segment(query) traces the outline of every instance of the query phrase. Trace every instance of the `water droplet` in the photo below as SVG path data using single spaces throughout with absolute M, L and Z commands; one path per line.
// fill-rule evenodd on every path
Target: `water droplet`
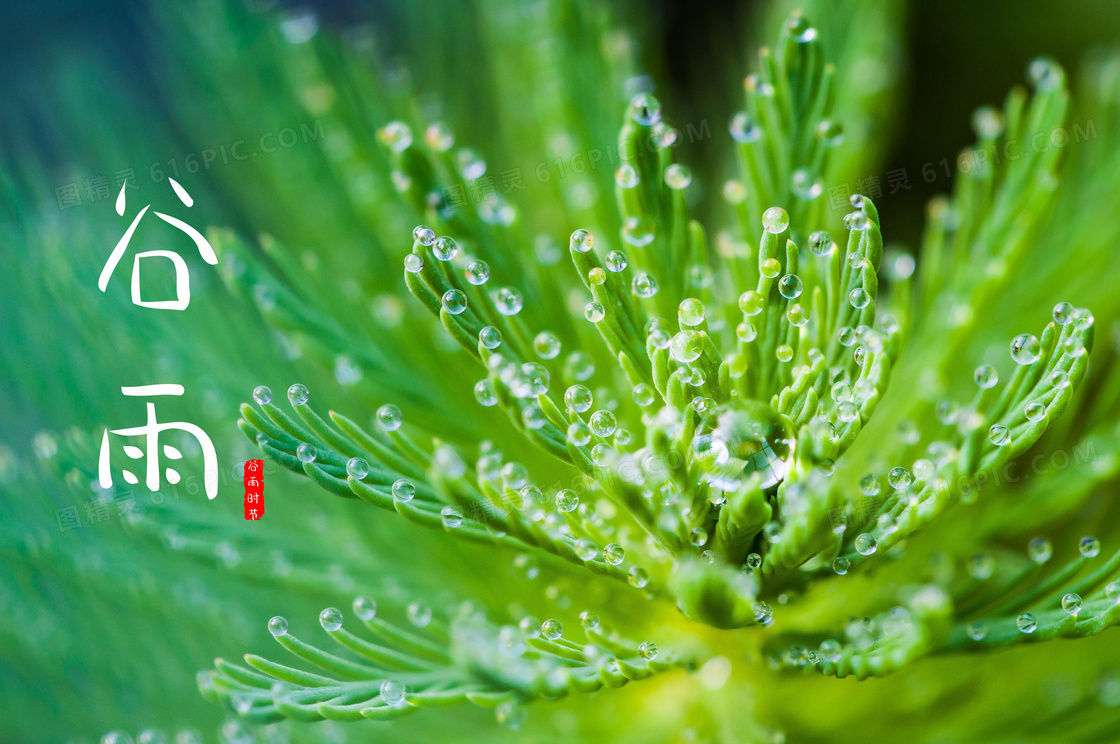
M 590 443 L 592 435 L 590 428 L 583 421 L 575 421 L 568 426 L 567 431 L 567 440 L 576 447 L 583 447 Z
M 900 490 L 909 486 L 912 482 L 912 477 L 910 472 L 904 467 L 899 466 L 891 469 L 888 473 L 887 479 L 890 486 L 896 490 Z
M 1062 597 L 1061 606 L 1064 611 L 1071 615 L 1076 616 L 1082 608 L 1082 600 L 1081 596 L 1075 593 L 1067 593 Z
M 744 144 L 748 144 L 758 141 L 762 135 L 762 130 L 746 112 L 738 112 L 732 117 L 729 127 L 730 134 L 735 141 Z
M 543 331 L 534 338 L 533 344 L 534 350 L 538 357 L 545 360 L 550 360 L 556 358 L 559 354 L 561 350 L 561 342 L 557 335 L 549 331 Z
M 376 616 L 376 602 L 371 598 L 367 596 L 359 596 L 354 599 L 352 605 L 353 612 L 358 619 L 366 622 Z
M 529 475 L 528 470 L 523 464 L 516 462 L 510 462 L 501 467 L 501 477 L 504 484 L 507 488 L 515 490 L 527 484 Z
M 424 246 L 430 246 L 435 242 L 436 236 L 432 229 L 424 225 L 419 225 L 414 228 L 412 235 L 414 240 Z
M 498 399 L 492 382 L 488 379 L 483 379 L 476 383 L 474 387 L 474 392 L 477 402 L 484 407 L 492 407 L 498 403 Z
M 842 652 L 842 646 L 837 640 L 829 639 L 821 642 L 819 649 L 821 657 L 826 661 L 830 663 L 838 662 L 841 658 Z
M 861 211 L 846 214 L 843 221 L 846 228 L 851 231 L 861 231 L 866 230 L 870 227 L 870 223 L 865 213 Z
M 584 315 L 587 320 L 593 323 L 597 323 L 603 320 L 605 316 L 605 309 L 599 302 L 590 302 L 585 305 L 584 311 Z
M 809 237 L 808 247 L 813 254 L 820 256 L 828 255 L 834 249 L 834 244 L 829 234 L 825 231 L 821 230 L 812 233 Z
M 764 305 L 764 301 L 761 295 L 755 290 L 749 290 L 740 295 L 738 302 L 740 308 L 744 315 L 751 317 L 758 315 L 762 312 Z
M 878 495 L 880 491 L 880 484 L 877 478 L 872 473 L 868 473 L 861 477 L 859 484 L 860 489 L 863 495 L 870 497 Z
M 523 306 L 523 296 L 516 290 L 509 287 L 503 287 L 496 292 L 493 298 L 496 307 L 500 314 L 507 316 L 513 316 L 518 314 L 521 310 Z
M 488 264 L 480 260 L 474 260 L 468 266 L 465 271 L 465 275 L 468 282 L 473 285 L 478 286 L 485 284 L 489 280 L 490 272 Z
M 656 398 L 656 393 L 652 386 L 646 383 L 639 383 L 632 389 L 632 398 L 637 405 L 644 408 L 653 404 Z
M 1016 626 L 1021 633 L 1026 634 L 1031 634 L 1037 629 L 1037 623 L 1033 614 L 1029 613 L 1023 613 L 1016 618 Z
M 826 147 L 837 147 L 842 143 L 844 138 L 842 125 L 836 122 L 826 120 L 820 122 L 817 128 L 817 132 Z
M 976 385 L 982 389 L 989 389 L 995 386 L 999 380 L 999 375 L 995 368 L 990 365 L 982 365 L 977 367 L 974 373 L 974 380 Z
M 745 185 L 740 181 L 732 179 L 725 182 L 722 192 L 725 200 L 730 204 L 735 205 L 742 204 L 746 199 L 748 194 Z
M 343 621 L 343 616 L 340 610 L 332 607 L 328 607 L 321 611 L 319 618 L 320 623 L 323 628 L 328 631 L 337 631 L 342 627 Z
M 1080 356 L 1085 352 L 1083 340 L 1077 336 L 1070 336 L 1061 341 L 1061 346 L 1063 353 L 1073 356 Z
M 416 491 L 414 485 L 406 479 L 399 479 L 392 485 L 392 495 L 397 502 L 406 503 L 412 500 L 415 496 Z
M 997 138 L 1003 133 L 1004 127 L 1003 118 L 999 111 L 990 106 L 983 106 L 976 109 L 972 116 L 972 126 L 977 136 L 982 139 L 993 140 Z
M 624 163 L 615 171 L 615 181 L 618 186 L 624 189 L 633 189 L 639 184 L 640 179 L 636 169 L 629 163 Z
M 296 383 L 289 387 L 287 394 L 289 401 L 292 405 L 302 405 L 306 404 L 309 398 L 309 390 L 305 385 Z
M 546 234 L 538 234 L 534 241 L 534 254 L 538 263 L 542 266 L 547 267 L 554 266 L 559 263 L 563 256 L 562 250 L 555 240 Z
M 862 533 L 855 538 L 854 545 L 855 550 L 862 555 L 867 556 L 876 552 L 877 548 L 877 540 L 869 533 Z
M 923 458 L 915 461 L 913 465 L 913 472 L 915 480 L 926 483 L 931 482 L 936 473 L 936 467 L 932 460 L 927 458 Z
M 869 293 L 861 287 L 856 287 L 849 292 L 848 297 L 848 301 L 851 306 L 857 309 L 862 309 L 867 307 L 871 301 L 871 297 Z
M 270 633 L 275 637 L 284 636 L 288 630 L 288 621 L 282 616 L 275 616 L 269 620 L 267 625 Z
M 649 245 L 654 239 L 656 235 L 656 225 L 650 217 L 642 215 L 628 217 L 625 221 L 622 230 L 623 241 L 632 246 L 643 247 Z M 668 178 L 668 171 L 665 176 Z
M 615 566 L 619 565 L 625 560 L 625 551 L 623 547 L 616 543 L 609 543 L 603 550 L 603 560 L 610 565 Z
M 477 153 L 467 147 L 459 150 L 456 156 L 456 164 L 462 178 L 468 181 L 475 180 L 482 177 L 486 173 L 487 167 L 486 162 L 479 157 Z
M 441 509 L 441 522 L 446 529 L 454 529 L 460 526 L 463 521 L 463 517 L 460 511 L 456 507 L 446 506 Z
M 645 570 L 636 566 L 629 570 L 627 579 L 629 584 L 634 587 L 639 589 L 644 588 L 648 585 L 649 581 L 648 574 Z
M 426 144 L 435 152 L 446 152 L 454 145 L 454 137 L 452 132 L 448 126 L 442 122 L 433 122 L 426 127 L 424 135 Z
M 1050 58 L 1041 56 L 1034 59 L 1028 64 L 1026 77 L 1029 83 L 1039 92 L 1047 92 L 1056 90 L 1062 86 L 1065 75 L 1060 65 Z
M 1006 425 L 1000 424 L 994 424 L 989 429 L 988 439 L 991 443 L 999 447 L 1005 446 L 1011 442 L 1010 430 Z
M 697 413 L 702 414 L 706 412 L 715 403 L 712 399 L 701 396 L 696 396 L 690 401 L 690 405 Z M 696 379 L 690 379 L 689 384 L 697 385 Z M 703 385 L 702 380 L 699 384 Z M 694 371 L 698 372 L 698 370 L 689 370 Z
M 639 644 L 638 649 L 639 654 L 643 659 L 652 660 L 656 658 L 658 651 L 657 645 L 650 641 L 646 641 Z
M 983 640 L 987 635 L 988 631 L 987 625 L 981 621 L 976 621 L 969 623 L 966 627 L 966 632 L 971 640 L 979 642 Z
M 441 302 L 444 310 L 453 315 L 458 315 L 464 312 L 467 307 L 467 300 L 466 296 L 462 291 L 455 289 L 449 289 L 443 294 Z
M 412 178 L 404 172 L 399 170 L 393 170 L 391 173 L 391 179 L 394 186 L 399 193 L 407 192 L 412 186 Z
M 1086 536 L 1080 539 L 1078 548 L 1080 555 L 1086 558 L 1093 558 L 1097 556 L 1101 549 L 1101 543 L 1096 537 Z
M 832 567 L 834 572 L 838 575 L 846 575 L 850 567 L 850 563 L 848 559 L 841 557 L 839 557 L 833 560 Z
M 792 274 L 787 274 L 780 279 L 778 283 L 779 292 L 784 297 L 788 299 L 796 299 L 802 294 L 803 288 L 802 280 L 796 275 Z
M 486 326 L 479 330 L 479 342 L 485 349 L 493 350 L 499 347 L 502 342 L 502 334 L 496 327 L 490 326 Z
M 669 348 L 670 356 L 677 362 L 683 364 L 691 363 L 700 357 L 704 347 L 703 337 L 699 332 L 688 330 L 683 330 L 673 335 Z
M 268 404 L 271 400 L 272 395 L 271 390 L 266 386 L 262 385 L 256 387 L 253 392 L 253 397 L 256 403 L 263 405 Z
M 1030 559 L 1037 564 L 1042 564 L 1048 561 L 1052 555 L 1052 543 L 1047 539 L 1043 537 L 1035 537 L 1030 540 L 1028 544 L 1028 554 Z
M 848 400 L 839 403 L 837 407 L 837 419 L 843 423 L 848 423 L 856 420 L 859 416 L 859 411 L 857 406 L 852 401 Z
M 645 126 L 651 126 L 662 119 L 661 105 L 657 98 L 647 93 L 642 93 L 633 97 L 630 102 L 630 108 L 631 116 L 636 123 Z
M 899 253 L 889 260 L 887 264 L 887 276 L 890 281 L 896 283 L 902 282 L 910 278 L 913 274 L 916 268 L 916 263 L 915 259 L 912 255 L 904 253 Z M 897 320 L 893 324 L 897 329 Z
M 760 554 L 752 552 L 747 555 L 745 562 L 746 567 L 752 570 L 758 569 L 762 563 L 762 558 Z
M 983 553 L 977 553 L 970 558 L 968 569 L 969 575 L 976 580 L 986 580 L 992 576 L 995 566 L 995 560 L 992 555 Z
M 790 345 L 784 344 L 776 347 L 775 354 L 776 358 L 781 362 L 785 363 L 791 361 L 794 353 L 793 349 Z
M 793 171 L 791 178 L 791 187 L 795 196 L 803 200 L 811 200 L 820 196 L 823 191 L 823 180 L 809 169 L 803 167 Z
M 1075 309 L 1073 305 L 1067 302 L 1060 302 L 1054 306 L 1052 314 L 1053 320 L 1058 324 L 1064 326 L 1072 322 Z
M 693 457 L 701 471 L 701 476 L 715 488 L 724 491 L 734 491 L 742 486 L 748 478 L 757 473 L 760 478 L 758 488 L 768 489 L 781 482 L 789 470 L 795 444 L 794 438 L 769 405 L 757 401 L 733 399 L 707 413 L 692 440 Z
M 664 173 L 664 179 L 666 184 L 670 189 L 677 190 L 682 190 L 688 187 L 691 183 L 692 177 L 688 168 L 681 164 L 674 163 L 668 166 Z
M 379 427 L 384 431 L 393 431 L 399 429 L 403 422 L 403 414 L 398 406 L 391 404 L 386 404 L 378 408 L 376 415 L 376 421 Z
M 1043 420 L 1046 416 L 1046 408 L 1044 404 L 1039 401 L 1029 401 L 1024 408 L 1024 413 L 1027 419 L 1033 422 L 1037 422 Z
M 570 247 L 572 251 L 579 253 L 585 253 L 591 251 L 593 247 L 594 241 L 593 235 L 587 229 L 577 229 L 570 235 Z
M 567 389 L 564 396 L 565 404 L 569 409 L 577 413 L 584 413 L 590 409 L 593 403 L 593 396 L 589 388 L 583 385 L 573 385 Z
M 762 219 L 762 223 L 765 230 L 771 233 L 777 234 L 781 233 L 787 229 L 789 225 L 789 217 L 787 211 L 779 207 L 774 206 L 767 209 L 763 214 Z
M 405 270 L 413 274 L 418 273 L 422 270 L 424 263 L 422 257 L 416 254 L 410 253 L 405 256 L 404 261 Z
M 626 254 L 621 251 L 615 250 L 608 253 L 603 261 L 607 270 L 613 273 L 617 273 L 621 272 L 627 267 L 628 263 Z
M 960 408 L 956 401 L 950 398 L 945 398 L 938 401 L 935 407 L 935 414 L 938 420 L 943 424 L 947 426 L 951 425 L 957 422 L 960 412 Z
M 689 534 L 690 542 L 694 547 L 702 547 L 708 542 L 708 532 L 699 526 L 692 528 Z
M 383 702 L 387 705 L 397 707 L 405 704 L 406 700 L 406 691 L 405 687 L 401 682 L 394 680 L 384 680 L 380 686 L 380 695 Z
M 365 478 L 369 472 L 368 463 L 362 458 L 355 457 L 348 460 L 346 467 L 346 471 L 349 476 L 359 481 Z
M 662 122 L 658 122 L 653 126 L 651 134 L 651 141 L 657 149 L 665 149 L 673 146 L 678 142 L 680 135 L 679 130 Z
M 589 421 L 591 430 L 597 437 L 604 438 L 611 436 L 616 431 L 617 427 L 616 417 L 610 411 L 604 410 L 594 412 Z
M 458 254 L 458 244 L 452 237 L 443 236 L 436 239 L 432 247 L 433 253 L 438 260 L 446 262 L 450 261 Z
M 549 640 L 555 640 L 561 637 L 563 633 L 563 627 L 560 621 L 555 619 L 549 619 L 542 622 L 540 630 L 542 636 Z
M 659 289 L 658 283 L 652 275 L 646 272 L 640 272 L 634 276 L 632 283 L 632 290 L 635 295 L 640 298 L 650 298 L 656 295 Z
M 112 731 L 105 734 L 101 737 L 100 744 L 133 744 L 132 737 L 123 731 Z
M 578 538 L 573 545 L 574 552 L 581 560 L 588 561 L 594 560 L 598 554 L 598 547 L 595 542 L 587 538 Z
M 315 447 L 308 443 L 302 443 L 297 447 L 296 454 L 298 460 L 303 463 L 311 463 L 316 460 L 317 454 Z
M 424 628 L 428 626 L 432 620 L 433 614 L 432 608 L 420 602 L 413 601 L 409 604 L 406 610 L 406 614 L 409 621 L 414 627 L 420 628 Z
M 394 152 L 402 152 L 406 149 L 411 146 L 413 140 L 410 128 L 402 122 L 395 121 L 388 124 L 377 132 L 379 140 L 387 147 Z
M 556 493 L 555 502 L 557 507 L 561 512 L 568 513 L 575 511 L 579 504 L 579 497 L 575 492 L 569 489 L 562 489 Z
M 1010 351 L 1012 359 L 1018 364 L 1023 365 L 1029 365 L 1037 362 L 1040 357 L 1040 342 L 1034 335 L 1028 334 L 1022 334 L 1015 337 L 1010 344 Z
M 705 321 L 705 307 L 700 300 L 693 298 L 688 298 L 681 302 L 678 308 L 678 317 L 679 321 L 682 325 L 695 327 L 701 324 Z
M 739 341 L 743 343 L 751 343 L 757 336 L 757 330 L 750 324 L 745 322 L 739 324 L 736 328 L 736 335 Z

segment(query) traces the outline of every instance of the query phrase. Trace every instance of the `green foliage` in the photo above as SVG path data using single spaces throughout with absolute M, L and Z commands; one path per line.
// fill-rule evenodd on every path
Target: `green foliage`
M 118 230 L 109 210 L 50 214 L 29 196 L 50 182 L 40 162 L 4 152 L 4 244 L 27 246 L 3 280 L 7 317 L 3 402 L 21 415 L 11 439 L 34 440 L 34 453 L 0 449 L 0 493 L 11 517 L 0 524 L 0 599 L 13 623 L 0 629 L 0 733 L 30 742 L 152 727 L 178 731 L 176 741 L 336 741 L 347 732 L 396 740 L 777 741 L 1110 741 L 1120 728 L 1112 627 L 1120 614 L 1120 556 L 1112 492 L 1120 466 L 1120 373 L 1107 327 L 1120 316 L 1111 251 L 1120 186 L 1118 57 L 1091 57 L 1076 96 L 1057 62 L 1038 57 L 1000 110 L 982 106 L 972 120 L 978 140 L 955 159 L 952 194 L 931 200 L 920 246 L 911 254 L 895 243 L 891 198 L 854 194 L 845 215 L 829 207 L 828 187 L 878 168 L 894 72 L 882 69 L 900 37 L 901 6 L 866 2 L 785 15 L 773 46 L 762 47 L 727 135 L 674 117 L 671 94 L 655 97 L 642 40 L 649 30 L 622 31 L 623 14 L 589 2 L 479 2 L 441 8 L 402 3 L 397 20 L 419 52 L 391 62 L 367 29 L 319 29 L 312 16 L 213 3 L 153 5 L 150 31 L 175 72 L 167 115 L 192 138 L 232 142 L 264 127 L 305 132 L 301 145 L 211 171 L 192 194 L 227 207 L 204 215 L 221 268 L 192 267 L 202 286 L 179 318 L 138 314 L 121 286 L 101 295 L 87 286 Z M 108 496 L 96 485 L 96 448 L 103 425 L 134 414 L 113 393 L 122 384 L 178 377 L 195 396 L 167 409 L 213 434 L 227 468 L 259 452 L 269 462 L 266 519 L 245 525 L 232 498 L 211 503 L 169 485 L 117 520 L 61 532 L 58 510 Z M 38 724 L 92 694 L 91 711 L 44 734 Z M 94 95 L 78 69 L 61 88 L 69 106 Z M 122 155 L 107 132 L 83 158 L 105 165 Z M 337 648 L 321 649 L 300 623 L 314 614 Z M 62 357 L 73 364 L 38 393 L 31 382 Z M 136 138 L 166 150 L 171 135 L 145 121 Z M 464 54 L 482 54 L 474 77 L 447 73 Z M 173 705 L 197 671 L 202 700 Z M 270 660 L 266 631 L 295 659 Z M 1086 131 L 1093 136 L 1057 147 L 1053 133 Z M 44 338 L 37 313 L 55 317 L 58 337 Z M 735 172 L 710 173 L 686 164 L 716 162 Z

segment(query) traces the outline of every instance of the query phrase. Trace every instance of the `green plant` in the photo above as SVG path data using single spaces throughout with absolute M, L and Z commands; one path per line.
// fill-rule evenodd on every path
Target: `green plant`
M 121 678 L 150 685 L 214 649 L 223 655 L 197 677 L 202 696 L 233 716 L 221 731 L 227 741 L 333 738 L 338 728 L 276 728 L 277 721 L 395 721 L 380 736 L 660 741 L 1111 741 L 1120 725 L 1110 634 L 1068 646 L 1055 641 L 1098 635 L 1120 616 L 1120 552 L 1111 553 L 1120 377 L 1112 348 L 1092 350 L 1099 320 L 1072 298 L 1112 320 L 1120 308 L 1094 275 L 1112 278 L 1110 213 L 1120 193 L 1116 57 L 1103 56 L 1087 64 L 1083 109 L 1071 121 L 1066 73 L 1055 61 L 1038 57 L 999 110 L 985 106 L 973 117 L 978 141 L 956 160 L 952 196 L 934 199 L 916 255 L 892 245 L 887 201 L 854 194 L 843 211 L 830 210 L 825 187 L 865 172 L 875 160 L 866 130 L 845 134 L 843 115 L 888 118 L 827 59 L 862 59 L 885 43 L 865 30 L 898 22 L 893 4 L 853 4 L 854 30 L 812 8 L 837 28 L 835 46 L 799 12 L 785 18 L 774 45 L 762 50 L 726 139 L 671 116 L 640 77 L 634 40 L 592 3 L 479 3 L 430 28 L 432 56 L 414 60 L 419 78 L 440 67 L 440 35 L 475 13 L 491 79 L 447 98 L 487 92 L 488 108 L 454 134 L 360 32 L 316 34 L 311 16 L 261 17 L 230 7 L 152 9 L 158 23 L 177 32 L 169 58 L 195 61 L 174 113 L 189 128 L 207 128 L 197 111 L 211 96 L 225 133 L 269 111 L 285 124 L 313 121 L 327 133 L 321 147 L 213 172 L 214 190 L 233 194 L 231 228 L 211 228 L 223 286 L 208 287 L 185 320 L 154 320 L 161 341 L 109 330 L 123 360 L 167 345 L 171 362 L 144 363 L 147 374 L 185 366 L 213 391 L 214 424 L 228 423 L 229 394 L 253 378 L 287 386 L 287 411 L 262 384 L 240 408 L 238 460 L 257 452 L 300 478 L 270 472 L 266 520 L 241 526 L 188 496 L 128 518 L 128 532 L 156 557 L 109 579 L 106 554 L 126 566 L 135 554 L 115 536 L 81 535 L 82 550 L 49 534 L 17 535 L 89 489 L 96 461 L 96 413 L 64 437 L 37 437 L 38 471 L 4 455 L 2 491 L 19 512 L 5 529 L 14 578 L 0 583 L 21 625 L 36 624 L 18 596 L 41 591 L 48 607 L 93 571 L 103 584 L 87 620 L 97 633 L 117 632 L 125 594 L 147 626 L 183 611 L 199 626 L 182 649 L 175 638 L 149 637 L 158 665 L 131 659 Z M 89 297 L 77 266 L 36 298 L 72 293 L 74 336 L 128 305 L 123 294 Z M 699 191 L 685 163 L 711 147 L 735 163 L 720 200 Z M 1102 134 L 1079 149 L 1051 146 L 1014 158 L 980 159 L 1070 127 L 1091 120 Z M 12 633 L 6 680 L 26 680 L 54 649 Z M 57 262 L 66 242 L 47 230 L 41 251 L 5 280 L 15 287 Z M 200 575 L 177 586 L 170 608 L 153 585 L 188 555 Z M 118 361 L 87 382 L 90 397 L 105 396 L 129 365 Z M 35 324 L 21 311 L 10 337 L 35 349 Z M 214 641 L 214 628 L 233 611 L 238 638 Z M 13 243 L 28 212 L 17 205 L 4 229 Z M 11 379 L 29 379 L 35 365 L 7 359 Z M 244 340 L 268 332 L 273 342 L 242 354 Z M 117 228 L 99 215 L 90 245 Z M 22 174 L 4 183 L 14 201 L 25 191 Z M 1034 683 L 1051 669 L 1059 695 Z M 287 656 L 260 643 L 266 628 Z M 247 59 L 220 50 L 253 48 Z

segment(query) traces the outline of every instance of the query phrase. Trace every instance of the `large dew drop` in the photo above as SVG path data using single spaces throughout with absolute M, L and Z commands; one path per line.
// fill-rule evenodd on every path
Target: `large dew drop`
M 693 440 L 693 456 L 701 469 L 702 477 L 714 487 L 724 491 L 734 491 L 744 486 L 749 478 L 756 473 L 760 476 L 759 488 L 766 489 L 774 487 L 785 478 L 789 470 L 795 446 L 795 439 L 780 417 L 767 404 L 749 400 L 733 400 L 728 403 L 712 409 L 698 428 Z

